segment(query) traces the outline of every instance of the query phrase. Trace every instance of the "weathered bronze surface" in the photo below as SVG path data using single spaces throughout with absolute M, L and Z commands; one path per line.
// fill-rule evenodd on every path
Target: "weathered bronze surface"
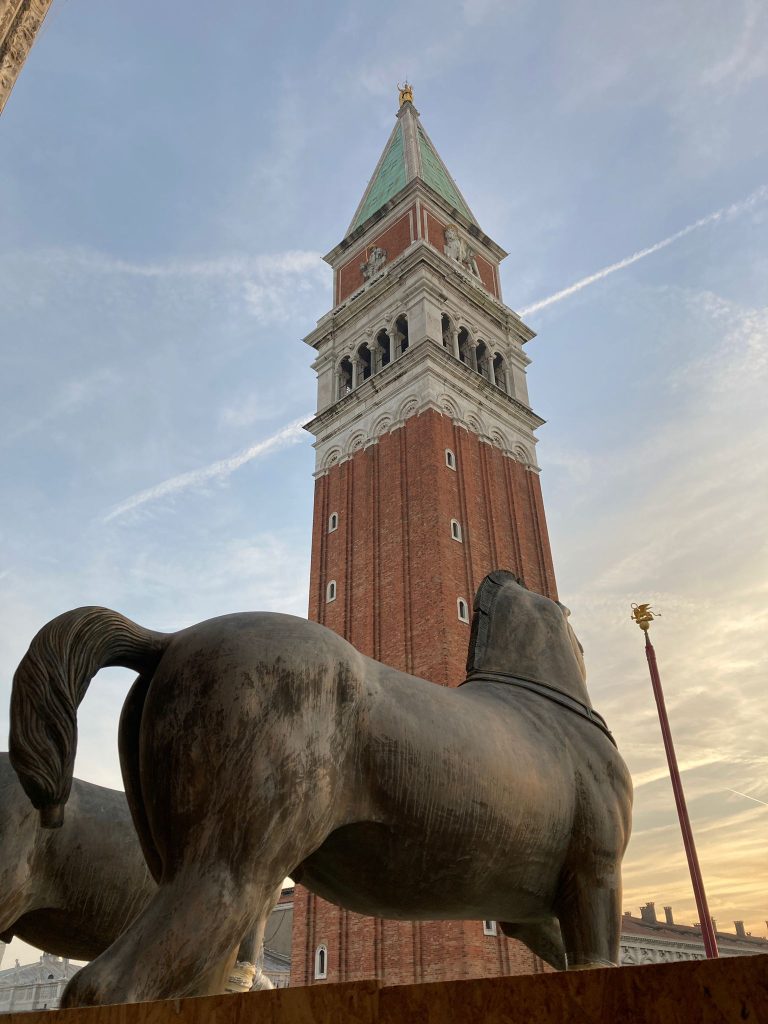
M 65 613 L 40 631 L 16 673 L 12 698 L 11 756 L 23 785 L 47 825 L 58 824 L 69 794 L 76 733 L 76 710 L 94 673 L 104 665 L 121 664 L 141 673 L 123 706 L 119 746 L 126 789 L 147 861 L 160 886 L 152 901 L 114 945 L 71 980 L 63 999 L 66 1006 L 165 998 L 214 991 L 247 930 L 263 927 L 279 884 L 287 873 L 324 898 L 361 913 L 401 919 L 493 919 L 558 968 L 617 963 L 621 912 L 620 864 L 630 831 L 631 784 L 626 767 L 609 737 L 592 722 L 538 693 L 501 682 L 474 680 L 456 689 L 441 687 L 366 658 L 326 627 L 290 616 L 265 613 L 230 614 L 169 635 L 151 632 L 106 609 L 87 608 Z M 510 573 L 498 571 L 486 578 L 478 593 L 469 661 L 473 673 L 512 674 L 544 682 L 589 707 L 581 651 L 561 605 L 523 589 Z
M 63 827 L 54 831 L 41 829 L 38 816 L 23 790 L 5 752 L 0 752 L 0 941 L 9 942 L 16 937 L 52 954 L 77 960 L 92 960 L 109 947 L 125 930 L 158 890 L 145 862 L 124 793 L 74 779 Z M 260 933 L 248 933 L 240 947 L 237 959 L 255 965 L 254 987 L 270 987 L 262 971 L 263 953 Z
M 95 958 L 116 940 L 156 892 L 156 886 L 146 866 L 124 793 L 74 779 L 64 826 L 55 832 L 40 829 L 38 817 L 13 771 L 7 753 L 0 753 L 0 939 L 8 943 L 14 936 L 58 956 L 88 960 Z

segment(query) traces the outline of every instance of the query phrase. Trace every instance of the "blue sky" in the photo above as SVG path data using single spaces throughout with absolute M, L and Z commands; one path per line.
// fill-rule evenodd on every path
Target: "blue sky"
M 625 907 L 670 902 L 683 922 L 696 920 L 640 638 L 628 617 L 632 600 L 654 600 L 663 610 L 654 633 L 713 914 L 723 927 L 741 917 L 756 934 L 765 934 L 767 871 L 764 850 L 768 794 L 764 737 L 766 601 L 767 210 L 768 14 L 758 2 L 607 3 L 506 2 L 252 5 L 154 4 L 56 1 L 0 121 L 0 473 L 0 717 L 5 730 L 11 674 L 35 630 L 56 613 L 86 602 L 110 605 L 148 626 L 170 630 L 222 612 L 251 608 L 306 612 L 312 493 L 312 448 L 294 424 L 315 410 L 311 351 L 300 340 L 331 305 L 330 273 L 319 257 L 341 239 L 394 121 L 397 81 L 409 76 L 424 124 L 484 229 L 510 252 L 501 272 L 505 299 L 539 334 L 528 347 L 532 406 L 549 421 L 540 431 L 539 458 L 559 586 L 586 649 L 592 699 L 609 720 L 637 782 L 634 836 L 625 863 Z M 97 678 L 82 709 L 79 776 L 120 787 L 116 748 L 118 710 L 131 675 L 110 670 Z M 708 221 L 647 255 L 543 306 L 541 301 L 710 217 Z

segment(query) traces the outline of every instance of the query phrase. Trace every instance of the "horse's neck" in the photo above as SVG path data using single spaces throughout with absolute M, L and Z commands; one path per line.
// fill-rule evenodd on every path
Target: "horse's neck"
M 536 658 L 513 657 L 490 653 L 477 661 L 472 670 L 473 673 L 503 674 L 540 682 L 557 690 L 591 707 L 591 702 L 586 685 L 574 659 L 552 656 L 538 654 Z

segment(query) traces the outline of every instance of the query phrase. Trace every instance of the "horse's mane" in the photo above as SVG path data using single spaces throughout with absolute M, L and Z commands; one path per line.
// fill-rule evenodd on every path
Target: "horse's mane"
M 488 574 L 481 583 L 475 595 L 473 606 L 473 616 L 466 668 L 467 673 L 473 671 L 482 660 L 487 648 L 492 610 L 504 584 L 511 581 L 526 589 L 522 579 L 509 570 L 497 569 Z

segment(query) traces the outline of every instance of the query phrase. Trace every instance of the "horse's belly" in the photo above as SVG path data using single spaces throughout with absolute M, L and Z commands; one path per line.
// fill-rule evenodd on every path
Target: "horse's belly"
M 539 837 L 532 837 L 527 851 L 502 851 L 494 840 L 489 843 L 477 840 L 465 848 L 459 839 L 443 836 L 428 837 L 370 822 L 360 822 L 338 829 L 295 872 L 296 880 L 323 898 L 358 913 L 396 919 L 500 919 L 519 920 L 540 915 L 551 907 L 560 866 L 554 851 L 543 846 Z

